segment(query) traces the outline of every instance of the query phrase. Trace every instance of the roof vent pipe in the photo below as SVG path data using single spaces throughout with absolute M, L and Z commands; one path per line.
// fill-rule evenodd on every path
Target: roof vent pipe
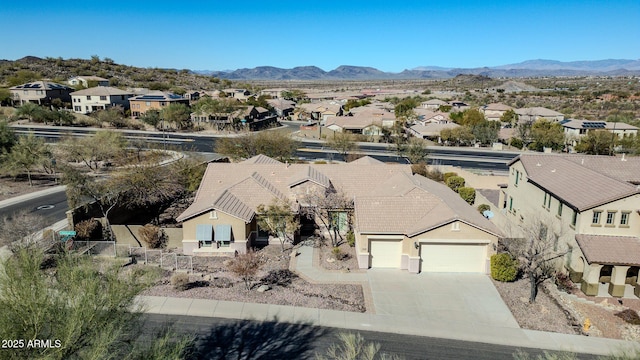
M 584 158 L 582 158 L 581 161 L 581 165 L 584 165 Z
M 625 153 L 622 153 L 622 156 L 621 161 L 627 161 L 625 157 Z

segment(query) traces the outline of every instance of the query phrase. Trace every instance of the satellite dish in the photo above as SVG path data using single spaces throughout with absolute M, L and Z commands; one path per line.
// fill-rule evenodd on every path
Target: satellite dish
M 482 213 L 485 218 L 490 219 L 495 216 L 493 212 L 489 210 L 484 210 L 486 211 L 482 211 L 484 212 Z

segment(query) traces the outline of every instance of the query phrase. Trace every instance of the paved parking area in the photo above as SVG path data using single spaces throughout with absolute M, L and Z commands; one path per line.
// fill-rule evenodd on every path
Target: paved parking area
M 376 314 L 419 318 L 426 323 L 433 322 L 453 322 L 461 324 L 468 323 L 478 326 L 486 325 L 497 327 L 519 328 L 517 322 L 493 285 L 487 275 L 462 273 L 432 273 L 410 274 L 405 271 L 390 269 L 370 269 L 367 273 Z

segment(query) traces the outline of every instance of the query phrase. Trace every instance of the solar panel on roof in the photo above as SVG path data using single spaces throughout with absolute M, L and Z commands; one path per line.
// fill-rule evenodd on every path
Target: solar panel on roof
M 584 122 L 582 126 L 583 128 L 592 129 L 603 129 L 606 127 L 606 123 L 604 122 Z
M 563 125 L 571 121 L 572 120 L 566 119 L 559 122 L 562 126 Z

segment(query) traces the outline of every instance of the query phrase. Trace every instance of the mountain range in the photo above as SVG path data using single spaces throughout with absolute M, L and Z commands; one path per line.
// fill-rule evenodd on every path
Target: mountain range
M 203 70 L 194 72 L 231 80 L 372 80 L 417 79 L 443 79 L 452 78 L 461 74 L 488 76 L 494 78 L 505 77 L 509 78 L 551 76 L 619 76 L 640 75 L 640 60 L 612 59 L 589 61 L 580 61 L 564 62 L 553 60 L 536 59 L 518 63 L 491 67 L 469 68 L 452 68 L 433 66 L 422 66 L 396 73 L 386 72 L 370 67 L 343 65 L 331 71 L 325 71 L 315 66 L 304 66 L 287 69 L 268 66 L 262 66 L 249 69 L 245 68 L 229 71 L 217 71 Z

